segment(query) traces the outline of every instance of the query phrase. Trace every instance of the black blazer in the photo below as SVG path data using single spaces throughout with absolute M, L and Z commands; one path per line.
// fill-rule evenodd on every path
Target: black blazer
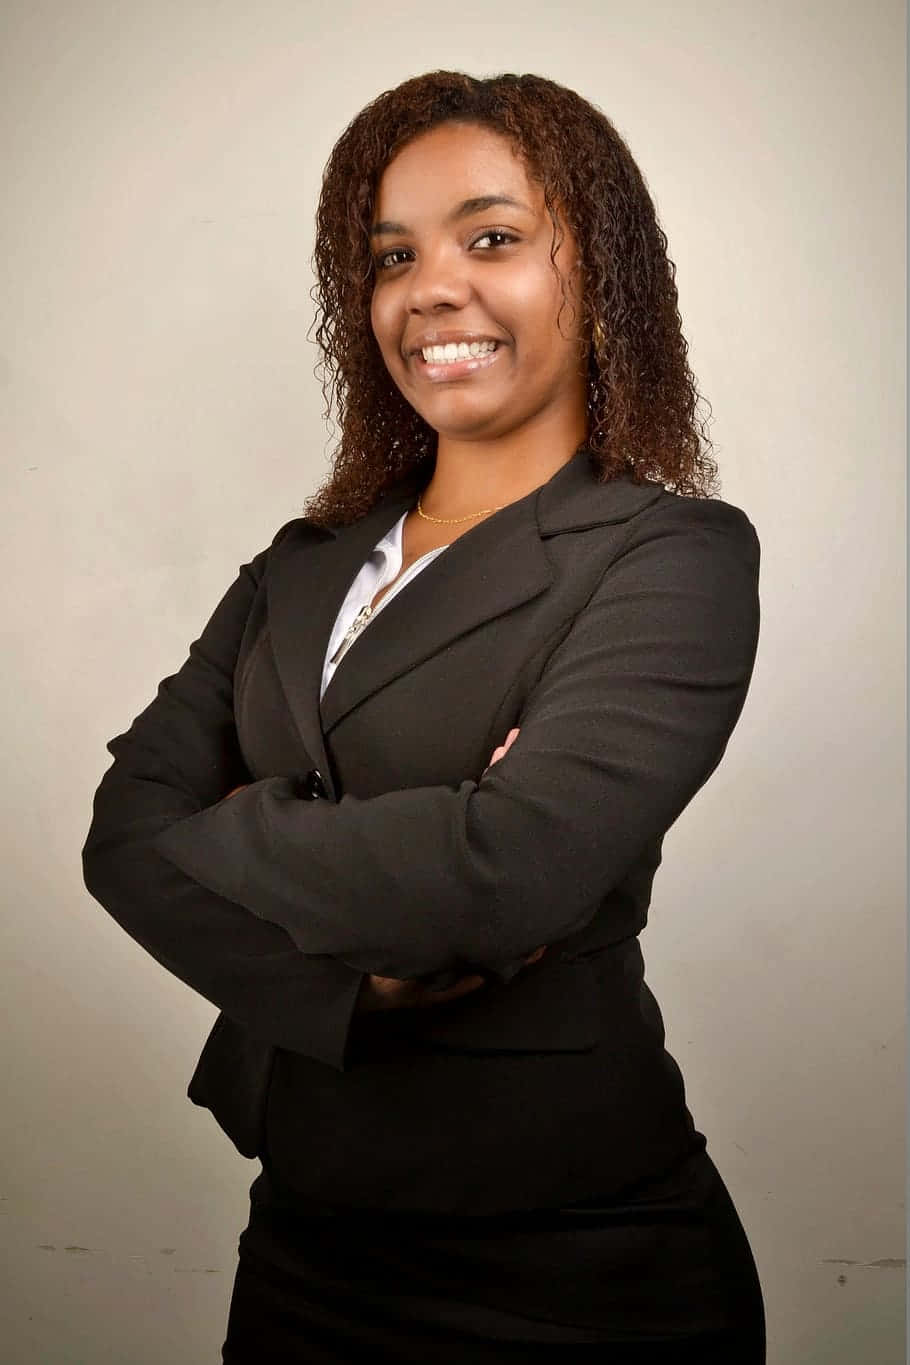
M 565 1203 L 618 1189 L 671 1163 L 697 1140 L 656 1004 L 644 985 L 637 936 L 644 926 L 663 836 L 718 764 L 747 695 L 759 634 L 759 539 L 744 512 L 719 500 L 687 498 L 621 477 L 601 485 L 584 450 L 539 488 L 464 533 L 388 603 L 344 655 L 320 705 L 319 688 L 326 644 L 343 596 L 374 545 L 410 504 L 429 471 L 412 475 L 355 524 L 331 531 L 297 518 L 239 573 L 180 670 L 110 749 L 115 761 L 100 783 L 83 861 L 87 888 L 143 947 L 221 1010 L 189 1088 L 246 1155 L 266 1155 L 304 1197 L 334 1206 L 479 1212 Z M 433 1008 L 351 1016 L 363 973 L 444 981 L 448 974 L 481 970 L 488 982 L 472 995 Z M 481 774 L 513 725 L 521 733 L 505 757 Z M 522 959 L 541 944 L 552 945 L 537 965 L 523 969 Z

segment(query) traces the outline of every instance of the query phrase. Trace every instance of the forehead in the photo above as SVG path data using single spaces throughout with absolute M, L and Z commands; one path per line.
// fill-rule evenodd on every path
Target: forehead
M 411 220 L 423 215 L 447 211 L 453 203 L 494 194 L 505 194 L 539 210 L 543 207 L 543 192 L 539 185 L 529 179 L 524 163 L 507 138 L 491 129 L 471 124 L 447 123 L 413 139 L 387 165 L 379 182 L 374 209 L 374 219 L 396 217 Z

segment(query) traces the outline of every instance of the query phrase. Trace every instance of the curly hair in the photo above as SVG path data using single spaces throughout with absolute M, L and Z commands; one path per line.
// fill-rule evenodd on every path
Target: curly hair
M 317 213 L 314 259 L 317 345 L 327 420 L 335 413 L 341 432 L 330 477 L 305 505 L 306 516 L 323 525 L 347 524 L 365 514 L 385 491 L 435 457 L 436 433 L 401 395 L 385 366 L 369 320 L 375 273 L 369 239 L 376 193 L 383 170 L 406 143 L 441 124 L 456 122 L 486 127 L 508 138 L 531 179 L 541 185 L 553 227 L 552 260 L 559 242 L 558 206 L 578 245 L 582 273 L 583 325 L 592 338 L 588 364 L 588 435 L 583 445 L 590 450 L 602 482 L 623 474 L 638 482 L 655 479 L 681 495 L 711 496 L 716 469 L 679 315 L 675 271 L 646 183 L 627 146 L 606 115 L 575 92 L 540 76 L 507 74 L 481 79 L 457 72 L 435 71 L 408 80 L 373 100 L 352 121 L 338 140 L 326 165 Z

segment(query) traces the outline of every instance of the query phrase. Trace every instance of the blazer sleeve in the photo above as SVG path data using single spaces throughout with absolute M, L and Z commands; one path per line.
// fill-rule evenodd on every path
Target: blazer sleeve
M 526 953 L 581 930 L 651 842 L 663 836 L 717 765 L 743 707 L 753 668 L 759 632 L 759 541 L 745 513 L 721 501 L 670 497 L 636 519 L 625 545 L 551 657 L 523 709 L 518 739 L 481 780 L 393 791 L 364 800 L 344 794 L 338 802 L 302 803 L 285 779 L 260 780 L 232 799 L 169 824 L 156 842 L 160 853 L 196 881 L 285 929 L 304 952 L 329 953 L 364 971 L 404 978 L 470 966 L 511 978 Z
M 233 786 L 248 780 L 233 722 L 233 671 L 244 629 L 267 562 L 267 550 L 243 567 L 177 674 L 162 681 L 155 699 L 108 748 L 114 759 L 95 794 L 93 819 L 83 851 L 83 874 L 88 890 L 114 918 L 158 962 L 259 1038 L 343 1069 L 348 1032 L 363 972 L 331 957 L 306 955 L 283 928 L 192 879 L 159 852 L 155 840 L 166 829 L 216 802 Z

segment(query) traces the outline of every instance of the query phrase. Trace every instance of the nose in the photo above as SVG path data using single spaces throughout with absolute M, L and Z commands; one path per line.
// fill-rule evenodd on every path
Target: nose
M 413 313 L 428 314 L 448 309 L 456 310 L 465 307 L 470 297 L 470 284 L 463 264 L 455 252 L 440 249 L 432 252 L 425 252 L 414 261 L 408 273 L 408 310 Z

